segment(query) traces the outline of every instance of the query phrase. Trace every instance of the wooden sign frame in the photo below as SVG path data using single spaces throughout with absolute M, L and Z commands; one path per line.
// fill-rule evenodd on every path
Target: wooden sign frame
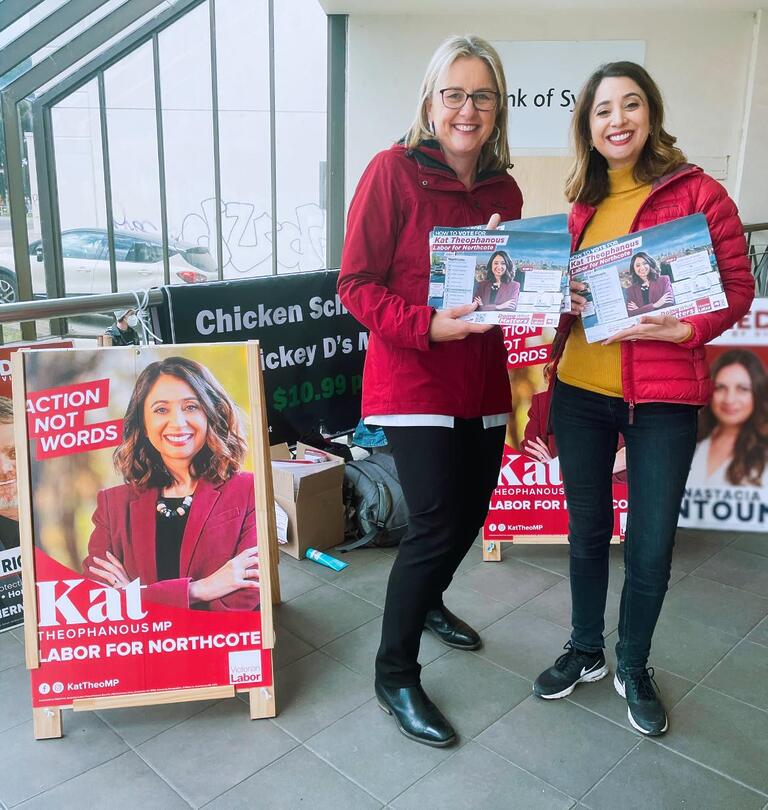
M 269 444 L 265 393 L 258 341 L 249 341 L 246 346 L 252 441 L 250 450 L 254 475 L 255 511 L 261 581 L 269 583 L 266 598 L 260 605 L 262 649 L 274 649 L 275 641 L 272 606 L 280 603 L 278 564 L 279 560 Z M 24 614 L 25 659 L 28 671 L 39 668 L 41 663 L 38 642 L 38 614 L 36 594 L 35 549 L 33 530 L 28 427 L 26 415 L 26 385 L 24 357 L 28 352 L 21 350 L 12 356 L 14 413 L 21 416 L 14 420 L 17 466 Z M 248 692 L 250 719 L 276 717 L 274 670 L 272 662 L 271 685 L 240 689 L 232 685 L 197 688 L 186 688 L 77 699 L 55 706 L 32 707 L 34 739 L 60 738 L 63 734 L 61 710 L 86 711 L 115 708 L 126 708 L 232 697 L 238 692 Z M 179 346 L 180 355 L 191 349 L 191 345 Z M 121 347 L 108 351 L 126 351 Z

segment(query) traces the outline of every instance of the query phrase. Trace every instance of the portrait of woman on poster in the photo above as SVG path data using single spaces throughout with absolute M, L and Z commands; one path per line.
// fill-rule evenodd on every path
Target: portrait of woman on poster
M 658 264 L 655 259 L 645 252 L 641 251 L 634 254 L 630 261 L 630 269 L 631 283 L 624 291 L 628 315 L 642 315 L 675 303 L 673 291 L 669 277 L 661 272 Z
M 485 278 L 475 285 L 474 300 L 478 305 L 477 311 L 494 311 L 503 310 L 512 311 L 516 309 L 520 290 L 520 284 L 514 280 L 515 274 L 512 261 L 504 251 L 497 251 L 491 255 L 486 267 Z
M 713 393 L 710 402 L 701 411 L 699 417 L 699 440 L 693 460 L 690 479 L 695 485 L 720 486 L 763 486 L 768 448 L 768 377 L 761 361 L 752 351 L 736 349 L 721 354 L 712 364 Z
M 185 357 L 170 357 L 147 366 L 138 376 L 124 416 L 123 440 L 113 453 L 114 464 L 126 483 L 99 491 L 87 556 L 82 571 L 92 579 L 122 589 L 137 577 L 146 588 L 143 592 L 146 601 L 205 610 L 257 610 L 260 600 L 253 475 L 240 469 L 247 447 L 238 409 L 207 368 Z

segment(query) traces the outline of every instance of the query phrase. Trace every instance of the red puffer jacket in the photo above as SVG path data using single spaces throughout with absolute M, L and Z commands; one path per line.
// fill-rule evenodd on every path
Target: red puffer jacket
M 669 175 L 658 179 L 636 215 L 630 230 L 634 232 L 698 212 L 705 214 L 729 308 L 682 319 L 694 329 L 690 341 L 680 344 L 657 341 L 621 342 L 622 381 L 624 397 L 630 404 L 653 401 L 665 401 L 702 405 L 709 400 L 712 387 L 704 346 L 747 314 L 754 295 L 754 279 L 751 273 L 742 224 L 735 205 L 721 185 L 695 165 L 684 165 Z M 572 236 L 572 250 L 576 250 L 586 227 L 595 211 L 595 207 L 574 203 L 569 219 L 569 230 Z M 576 316 L 564 315 L 559 323 L 556 357 L 560 357 L 564 343 Z
M 445 162 L 435 141 L 411 151 L 399 144 L 375 156 L 361 178 L 350 207 L 338 286 L 341 300 L 357 320 L 371 330 L 364 371 L 362 416 L 404 414 L 439 414 L 465 418 L 509 412 L 511 405 L 502 333 L 500 327 L 459 341 L 431 343 L 427 334 L 434 309 L 427 305 L 430 267 L 428 233 L 434 226 L 463 227 L 487 222 L 493 213 L 499 213 L 503 220 L 520 219 L 523 198 L 515 181 L 505 172 L 480 173 L 472 189 L 468 191 Z

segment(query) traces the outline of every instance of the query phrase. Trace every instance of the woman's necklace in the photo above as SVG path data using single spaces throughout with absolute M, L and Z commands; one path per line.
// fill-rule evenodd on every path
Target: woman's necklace
M 188 511 L 192 503 L 193 497 L 192 495 L 187 495 L 182 501 L 180 505 L 174 509 L 171 509 L 163 500 L 159 500 L 156 507 L 157 511 L 162 514 L 165 518 L 183 517 Z

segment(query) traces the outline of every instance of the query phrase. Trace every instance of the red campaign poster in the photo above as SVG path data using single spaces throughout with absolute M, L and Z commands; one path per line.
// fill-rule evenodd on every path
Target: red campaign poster
M 12 388 L 11 356 L 21 348 L 67 348 L 72 346 L 70 340 L 30 344 L 17 344 L 0 347 L 0 632 L 19 626 L 23 623 L 23 606 L 21 572 L 21 556 L 19 544 L 19 516 Z
M 710 403 L 700 410 L 698 442 L 681 507 L 679 525 L 685 527 L 760 532 L 768 531 L 768 298 L 755 299 L 747 316 L 706 348 L 714 390 Z
M 512 392 L 513 410 L 507 432 L 507 440 L 498 485 L 492 496 L 488 515 L 484 527 L 484 539 L 488 541 L 541 542 L 562 542 L 567 539 L 568 527 L 567 507 L 554 436 L 547 434 L 548 410 L 548 388 L 544 372 L 554 334 L 554 329 L 517 328 L 504 331 L 508 355 L 508 370 Z M 623 447 L 620 442 L 614 472 L 614 536 L 623 537 L 626 524 L 627 496 Z
M 249 414 L 258 412 L 249 373 L 249 349 L 245 343 L 33 352 L 24 355 L 35 580 L 39 667 L 31 670 L 33 706 L 66 705 L 75 699 L 226 685 L 244 689 L 272 684 L 271 650 L 262 649 L 262 604 L 271 606 L 267 568 L 259 578 L 259 558 L 267 556 L 265 536 L 257 539 L 254 476 L 260 474 L 252 448 L 256 428 Z

